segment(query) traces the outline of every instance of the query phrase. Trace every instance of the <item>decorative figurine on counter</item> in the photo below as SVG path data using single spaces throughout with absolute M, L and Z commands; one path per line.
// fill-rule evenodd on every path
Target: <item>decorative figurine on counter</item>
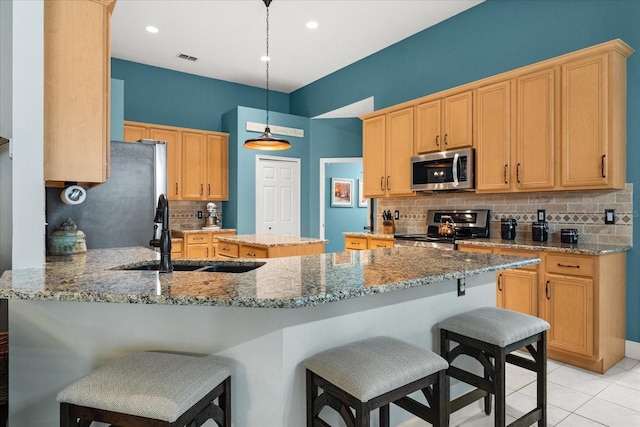
M 52 232 L 48 240 L 48 251 L 49 255 L 70 255 L 83 253 L 87 253 L 86 238 L 85 233 L 82 231 L 77 229 L 77 226 L 71 218 L 68 218 L 60 224 L 56 230 Z

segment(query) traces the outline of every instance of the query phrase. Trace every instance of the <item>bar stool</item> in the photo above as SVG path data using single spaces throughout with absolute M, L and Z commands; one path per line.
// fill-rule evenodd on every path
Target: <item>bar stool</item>
M 141 352 L 130 355 L 97 369 L 61 390 L 56 397 L 60 407 L 60 427 L 89 427 L 93 421 L 108 423 L 114 426 L 138 426 L 142 427 L 200 425 L 210 418 L 221 427 L 231 427 L 231 405 L 230 386 L 231 366 L 221 358 L 209 356 L 205 357 L 155 352 Z
M 441 354 L 450 365 L 446 372 L 445 389 L 447 402 L 446 409 L 448 415 L 484 397 L 484 410 L 488 416 L 491 412 L 491 395 L 495 395 L 495 427 L 504 427 L 506 422 L 505 363 L 511 363 L 536 373 L 537 401 L 535 408 L 514 422 L 509 426 L 529 426 L 537 421 L 538 426 L 547 426 L 546 378 L 547 341 L 546 332 L 550 326 L 546 321 L 536 317 L 500 308 L 484 307 L 443 320 L 438 325 L 441 331 Z M 452 365 L 454 360 L 462 355 L 467 355 L 480 362 L 484 371 L 484 378 Z M 455 378 L 477 388 L 449 402 L 450 390 L 450 378 Z M 510 353 L 525 347 L 533 359 Z M 450 348 L 451 341 L 457 343 L 457 347 Z
M 306 368 L 306 427 L 320 426 L 330 426 L 320 418 L 320 411 L 327 405 L 337 411 L 348 427 L 369 427 L 371 411 L 379 408 L 380 427 L 389 427 L 389 404 L 393 403 L 435 426 L 444 426 L 446 421 L 444 388 L 445 370 L 449 364 L 437 354 L 414 345 L 389 337 L 374 337 L 326 350 L 303 361 Z M 409 394 L 421 390 L 428 403 L 428 406 L 408 397 Z

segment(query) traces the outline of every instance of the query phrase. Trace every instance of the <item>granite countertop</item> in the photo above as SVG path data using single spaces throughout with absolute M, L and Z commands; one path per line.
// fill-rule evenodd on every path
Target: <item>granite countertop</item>
M 343 235 L 346 236 L 362 237 L 367 238 L 369 237 L 379 239 L 384 239 L 393 240 L 395 235 L 391 234 L 376 233 L 364 232 L 343 232 Z
M 259 247 L 266 247 L 264 248 L 283 246 L 294 246 L 316 244 L 326 244 L 327 240 L 312 238 L 265 234 L 253 234 L 249 235 L 227 235 L 218 237 L 219 242 L 235 243 L 246 244 Z
M 183 230 L 171 229 L 172 237 L 184 237 L 184 235 L 188 234 L 208 232 L 209 233 L 235 233 L 237 229 L 219 229 L 187 229 Z
M 457 244 L 462 244 L 470 246 L 495 247 L 514 249 L 555 252 L 576 254 L 597 255 L 603 255 L 611 253 L 623 252 L 631 250 L 631 245 L 625 245 L 593 244 L 583 243 L 569 244 L 558 242 L 536 242 L 529 240 L 523 240 L 519 239 L 513 240 L 491 239 L 473 239 L 469 240 L 459 240 Z
M 271 308 L 292 308 L 305 307 L 373 294 L 432 284 L 498 270 L 538 264 L 541 259 L 407 247 L 266 259 L 261 267 L 245 273 L 174 272 L 169 274 L 161 274 L 154 271 L 126 271 L 113 269 L 123 265 L 138 264 L 157 259 L 160 255 L 146 247 L 103 249 L 90 250 L 85 254 L 68 256 L 48 257 L 44 267 L 6 271 L 0 278 L 0 298 L 31 300 L 44 300 L 144 304 L 196 305 Z M 181 264 L 207 265 L 212 264 L 255 265 L 257 261 L 197 261 L 179 260 Z

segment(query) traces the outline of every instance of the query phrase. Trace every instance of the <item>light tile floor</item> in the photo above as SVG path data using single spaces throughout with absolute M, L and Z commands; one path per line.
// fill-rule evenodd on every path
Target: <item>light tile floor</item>
M 634 359 L 626 358 L 603 374 L 598 374 L 551 360 L 547 364 L 548 374 L 547 389 L 548 411 L 547 426 L 570 427 L 640 427 L 640 361 Z M 536 394 L 535 375 L 531 372 L 507 363 L 507 424 L 534 408 Z M 452 414 L 450 422 L 451 427 L 493 427 L 493 413 L 487 417 L 481 409 L 481 403 L 478 402 Z M 430 425 L 420 420 L 413 420 L 402 424 L 403 427 L 420 427 Z

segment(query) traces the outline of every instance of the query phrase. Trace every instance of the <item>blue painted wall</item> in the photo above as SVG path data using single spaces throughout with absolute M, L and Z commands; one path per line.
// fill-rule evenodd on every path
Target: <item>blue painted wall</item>
M 111 78 L 110 110 L 111 117 L 110 118 L 110 140 L 123 141 L 124 139 L 123 133 L 124 133 L 123 125 L 124 117 L 124 81 Z
M 112 57 L 112 78 L 125 80 L 125 93 L 124 116 L 126 120 L 161 124 L 207 130 L 221 131 L 221 116 L 239 105 L 264 109 L 266 101 L 265 89 L 222 81 L 118 59 Z M 270 91 L 270 111 L 289 113 L 288 94 Z
M 358 190 L 358 180 L 362 179 L 362 161 L 351 163 L 330 163 L 325 166 L 325 187 L 327 190 L 325 193 L 325 222 L 326 226 L 325 237 L 328 241 L 324 251 L 329 252 L 341 252 L 345 250 L 343 231 L 363 232 L 363 227 L 367 225 L 367 211 L 366 207 L 358 207 L 358 200 L 360 196 Z M 331 178 L 353 179 L 353 189 L 352 193 L 353 207 L 331 207 Z
M 295 114 L 311 117 L 355 101 L 374 96 L 376 109 L 382 108 L 542 60 L 617 38 L 640 50 L 640 0 L 591 0 L 517 1 L 489 0 L 475 7 L 294 92 L 290 96 L 290 111 Z M 633 161 L 640 158 L 640 94 L 640 55 L 637 51 L 627 60 L 627 182 L 640 184 L 640 169 Z M 640 250 L 637 246 L 627 254 L 627 338 L 640 343 Z M 640 192 L 637 185 L 634 194 L 634 206 L 640 205 Z M 640 227 L 634 227 L 633 242 L 640 242 Z M 637 208 L 634 217 L 639 217 Z

